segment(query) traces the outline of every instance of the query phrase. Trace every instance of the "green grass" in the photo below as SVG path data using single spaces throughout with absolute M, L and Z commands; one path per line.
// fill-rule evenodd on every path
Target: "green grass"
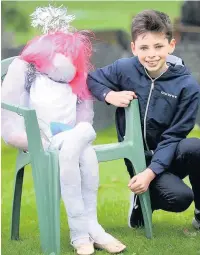
M 127 187 L 128 179 L 128 175 L 126 171 L 122 160 L 110 162 L 100 164 L 100 184 L 98 202 L 98 209 L 99 221 L 106 229 L 109 232 L 124 242 L 128 248 L 124 254 L 131 255 L 141 255 L 145 254 L 162 255 L 196 255 L 200 254 L 200 247 L 199 243 L 200 237 L 200 233 L 194 230 L 191 225 L 194 209 L 193 204 L 186 212 L 177 214 L 158 211 L 153 214 L 153 225 L 154 237 L 152 241 L 145 238 L 144 230 L 132 230 L 127 227 L 127 215 L 129 204 L 129 191 Z M 38 225 L 35 199 L 33 187 L 31 171 L 30 166 L 26 168 L 22 200 L 20 234 L 20 241 L 10 241 L 10 228 L 11 210 L 13 187 L 14 167 L 16 154 L 16 150 L 6 146 L 2 142 L 2 255 L 15 255 L 19 254 L 26 255 L 37 255 L 42 254 L 40 249 Z M 61 246 L 62 254 L 72 255 L 74 253 L 69 243 L 69 232 L 66 220 L 66 216 L 62 202 L 61 204 Z M 110 128 L 99 133 L 95 144 L 109 143 L 116 141 L 116 133 L 114 128 Z M 190 136 L 195 136 L 200 138 L 200 131 L 196 130 L 191 133 Z M 98 251 L 96 254 L 105 254 L 107 253 Z
M 69 13 L 76 15 L 76 19 L 72 24 L 79 29 L 118 29 L 120 28 L 129 32 L 132 17 L 142 10 L 147 9 L 156 9 L 168 13 L 172 20 L 180 15 L 180 7 L 182 3 L 181 1 L 140 1 L 113 1 L 92 1 L 80 1 L 82 2 L 75 1 L 71 1 L 63 2 L 53 1 L 58 6 L 63 5 L 68 7 Z M 44 1 L 37 2 L 35 1 L 19 1 L 15 7 L 21 11 L 27 18 L 27 22 L 30 23 L 29 15 L 34 11 L 37 6 L 46 6 L 50 2 Z M 11 31 L 15 32 L 16 44 L 22 44 L 26 43 L 26 41 L 31 39 L 34 35 L 38 33 L 35 28 L 31 28 L 29 32 L 24 33 L 20 33 L 14 30 L 12 24 L 7 27 Z M 9 1 L 3 4 L 12 5 L 12 2 Z M 18 23 L 20 22 L 16 21 Z

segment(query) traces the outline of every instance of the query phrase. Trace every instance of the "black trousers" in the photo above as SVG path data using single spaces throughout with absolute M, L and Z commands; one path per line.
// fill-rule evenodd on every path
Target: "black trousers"
M 175 156 L 172 163 L 170 167 L 162 173 L 156 176 L 156 177 L 151 183 L 149 188 L 151 200 L 152 210 L 156 210 L 161 209 L 166 211 L 175 212 L 180 212 L 186 210 L 194 199 L 195 207 L 200 211 L 200 139 L 196 138 L 186 138 L 181 141 L 178 145 L 176 151 Z M 133 168 L 131 162 L 125 158 L 125 163 L 131 178 L 133 175 Z M 191 182 L 192 189 L 185 184 L 182 179 L 187 176 L 189 176 L 190 184 Z M 146 158 L 147 166 L 150 164 Z

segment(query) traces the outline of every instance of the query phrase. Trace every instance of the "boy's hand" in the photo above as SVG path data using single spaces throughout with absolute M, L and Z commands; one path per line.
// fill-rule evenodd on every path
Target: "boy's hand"
M 106 95 L 105 100 L 106 102 L 116 106 L 119 107 L 128 107 L 129 104 L 132 100 L 137 98 L 136 94 L 132 91 L 121 91 L 119 92 L 111 91 Z
M 133 177 L 130 181 L 128 185 L 128 186 L 131 190 L 132 191 L 136 194 L 141 194 L 147 191 L 148 188 L 150 183 L 156 176 L 154 172 L 149 168 L 147 168 L 147 169 Z

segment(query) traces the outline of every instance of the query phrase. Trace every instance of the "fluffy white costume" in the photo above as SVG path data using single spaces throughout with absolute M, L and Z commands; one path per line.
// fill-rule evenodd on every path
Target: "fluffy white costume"
M 69 225 L 71 232 L 71 240 L 73 241 L 83 237 L 89 237 L 88 220 L 92 218 L 87 216 L 87 211 L 93 211 L 95 219 L 96 217 L 96 195 L 98 187 L 98 164 L 95 152 L 91 144 L 96 137 L 95 132 L 92 126 L 93 115 L 92 100 L 87 100 L 77 103 L 77 96 L 73 93 L 71 88 L 68 84 L 56 82 L 49 78 L 45 75 L 38 73 L 35 80 L 30 89 L 29 94 L 25 89 L 25 77 L 27 74 L 27 69 L 28 63 L 18 58 L 16 58 L 11 64 L 2 86 L 2 100 L 3 102 L 35 109 L 37 114 L 42 139 L 45 149 L 52 147 L 59 149 L 61 194 L 67 210 Z M 26 139 L 25 129 L 22 117 L 6 110 L 2 110 L 2 136 L 7 143 L 24 150 L 28 150 L 27 137 Z M 54 135 L 51 132 L 50 125 L 52 122 L 65 124 L 72 128 Z M 87 206 L 84 206 L 84 200 L 86 200 Z M 91 195 L 92 201 L 89 200 Z

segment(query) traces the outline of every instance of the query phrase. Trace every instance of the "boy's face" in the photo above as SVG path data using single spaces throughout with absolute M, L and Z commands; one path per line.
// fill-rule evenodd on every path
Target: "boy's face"
M 156 32 L 148 32 L 138 36 L 135 41 L 136 42 L 131 42 L 131 46 L 133 54 L 138 57 L 139 60 L 142 65 L 147 69 L 149 74 L 153 77 L 157 77 L 158 76 L 167 69 L 166 59 L 168 55 L 169 54 L 170 54 L 174 51 L 175 47 L 175 40 L 173 39 L 169 42 L 164 33 Z

